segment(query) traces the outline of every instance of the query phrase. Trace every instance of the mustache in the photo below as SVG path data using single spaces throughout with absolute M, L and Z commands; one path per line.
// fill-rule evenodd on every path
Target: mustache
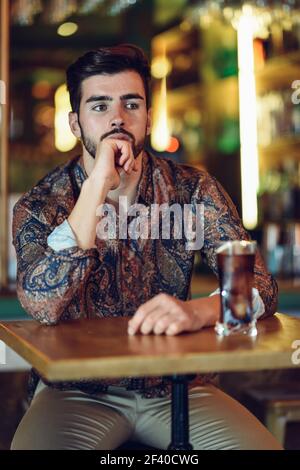
M 122 128 L 115 128 L 115 129 L 102 135 L 100 141 L 101 141 L 110 136 L 116 134 L 123 134 L 128 136 L 134 143 L 135 139 L 134 136 L 129 132 Z

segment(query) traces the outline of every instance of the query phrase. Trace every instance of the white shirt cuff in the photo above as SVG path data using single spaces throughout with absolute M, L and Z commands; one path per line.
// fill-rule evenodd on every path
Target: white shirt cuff
M 263 315 L 265 311 L 265 307 L 263 302 L 257 289 L 256 288 L 252 288 L 252 297 L 253 309 L 254 317 L 257 319 Z M 210 296 L 217 295 L 215 294 L 220 294 L 220 289 L 218 288 L 209 295 Z
M 47 240 L 48 246 L 54 250 L 54 251 L 58 251 L 78 246 L 77 243 L 76 238 L 74 234 L 70 225 L 66 219 L 63 223 L 56 227 L 48 237 Z

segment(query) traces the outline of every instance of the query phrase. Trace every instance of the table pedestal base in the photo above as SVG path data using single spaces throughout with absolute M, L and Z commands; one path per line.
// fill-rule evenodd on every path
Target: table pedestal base
M 189 441 L 189 414 L 188 391 L 188 382 L 196 377 L 193 375 L 174 375 L 170 377 L 172 384 L 172 400 L 171 411 L 172 415 L 171 434 L 171 443 L 168 448 L 168 450 L 192 450 L 193 448 Z

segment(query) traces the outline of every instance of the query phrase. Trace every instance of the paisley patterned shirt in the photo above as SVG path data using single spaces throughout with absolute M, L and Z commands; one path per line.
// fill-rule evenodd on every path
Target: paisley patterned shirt
M 17 255 L 17 291 L 20 302 L 27 312 L 40 322 L 50 325 L 68 319 L 123 316 L 132 317 L 139 306 L 160 292 L 165 292 L 182 300 L 188 300 L 195 252 L 186 248 L 186 237 L 179 238 L 115 239 L 102 240 L 97 237 L 95 248 L 84 250 L 76 246 L 57 251 L 47 245 L 47 238 L 59 224 L 68 218 L 79 196 L 82 185 L 86 177 L 82 157 L 76 157 L 48 174 L 31 190 L 21 197 L 14 208 L 13 225 L 13 241 Z M 216 248 L 221 241 L 240 239 L 249 240 L 249 235 L 243 228 L 235 207 L 222 186 L 208 173 L 187 165 L 175 163 L 170 159 L 160 159 L 144 151 L 141 176 L 135 201 L 149 207 L 153 204 L 190 204 L 192 208 L 197 204 L 204 204 L 204 242 L 199 254 L 217 276 Z M 107 390 L 109 385 L 119 385 L 137 391 L 145 397 L 165 396 L 170 393 L 169 379 L 162 377 L 128 378 L 48 383 L 44 377 L 43 382 L 60 389 L 79 389 L 87 393 L 98 393 Z M 277 286 L 275 280 L 267 272 L 259 252 L 256 256 L 254 282 L 264 303 L 265 312 L 261 318 L 272 314 L 276 311 L 277 299 Z M 40 377 L 33 369 L 29 386 L 31 397 Z M 209 380 L 209 376 L 198 375 L 191 385 Z

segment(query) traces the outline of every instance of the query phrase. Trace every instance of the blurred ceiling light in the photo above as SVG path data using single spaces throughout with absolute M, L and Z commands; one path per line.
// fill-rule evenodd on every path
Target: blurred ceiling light
M 80 8 L 79 12 L 84 14 L 88 14 L 90 13 L 106 1 L 104 0 L 85 0 L 82 4 L 81 8 Z
M 158 56 L 152 60 L 151 69 L 151 73 L 153 77 L 157 79 L 161 79 L 167 76 L 170 72 L 172 68 L 172 66 L 170 60 L 165 56 Z
M 71 110 L 69 98 L 69 94 L 65 83 L 57 88 L 55 95 L 55 117 L 54 121 L 55 131 L 55 145 L 56 149 L 62 152 L 66 152 L 72 149 L 76 145 L 77 139 L 72 133 L 69 126 L 68 118 L 68 114 Z
M 172 137 L 171 136 L 169 145 L 166 150 L 170 153 L 174 153 L 178 150 L 180 145 L 179 141 L 176 137 Z
M 11 7 L 11 12 L 12 22 L 22 25 L 30 25 L 33 23 L 35 15 L 36 15 L 42 11 L 42 4 L 41 0 L 14 0 Z
M 167 106 L 167 98 L 166 77 L 162 77 L 160 91 L 157 98 L 154 100 L 153 107 L 153 124 L 151 136 L 151 144 L 154 149 L 158 151 L 165 151 L 168 147 L 170 143 L 170 134 L 168 117 Z
M 243 0 L 198 0 L 187 12 L 185 20 L 192 22 L 199 21 L 201 27 L 205 29 L 209 27 L 214 19 L 226 20 L 231 23 L 234 28 L 238 29 L 239 19 L 242 14 L 250 13 L 255 18 L 256 24 L 254 35 L 256 37 L 266 38 L 270 32 L 270 26 L 276 22 L 281 24 L 283 28 L 288 30 L 300 23 L 300 4 L 299 0 L 251 0 L 247 1 Z
M 41 80 L 37 82 L 32 86 L 32 96 L 37 99 L 44 99 L 48 97 L 51 91 L 51 85 L 48 81 L 42 80 Z
M 41 18 L 42 22 L 49 24 L 55 24 L 63 22 L 69 17 L 74 14 L 79 15 L 83 15 L 90 14 L 103 6 L 101 13 L 102 17 L 106 15 L 111 16 L 116 16 L 135 4 L 141 0 L 12 0 L 11 16 L 13 24 L 26 25 L 33 24 L 36 16 L 40 13 L 42 13 Z
M 44 19 L 46 21 L 53 24 L 57 23 L 62 22 L 68 17 L 76 12 L 78 7 L 77 0 L 49 0 L 51 1 L 45 2 Z
M 78 29 L 78 25 L 76 23 L 72 22 L 65 22 L 58 27 L 57 32 L 58 35 L 65 37 L 73 35 Z
M 244 226 L 248 229 L 254 229 L 257 224 L 257 195 L 259 180 L 257 133 L 256 91 L 254 69 L 254 49 L 253 44 L 255 23 L 252 13 L 249 9 L 245 9 L 244 14 L 240 17 L 237 31 L 238 45 L 239 86 L 240 133 L 240 138 L 241 146 L 240 150 L 241 168 L 242 210 L 242 217 Z
M 133 5 L 138 1 L 136 0 L 115 0 L 108 3 L 111 3 L 111 5 L 108 4 L 107 7 L 107 13 L 112 16 L 115 16 L 119 14 L 125 9 Z

